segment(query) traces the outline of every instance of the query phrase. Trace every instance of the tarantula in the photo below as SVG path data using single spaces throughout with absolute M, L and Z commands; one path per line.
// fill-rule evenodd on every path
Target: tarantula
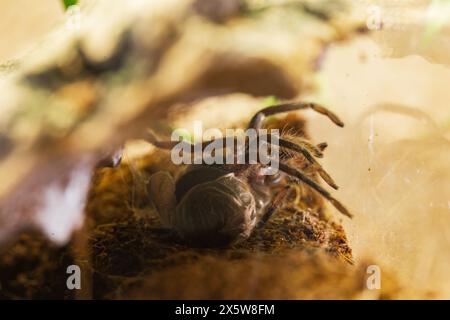
M 348 217 L 352 216 L 346 208 L 327 191 L 301 171 L 286 163 L 287 159 L 279 161 L 279 173 L 274 175 L 266 175 L 264 170 L 268 168 L 260 163 L 253 164 L 209 165 L 204 163 L 188 165 L 185 171 L 175 180 L 168 172 L 162 171 L 153 174 L 150 178 L 148 186 L 149 193 L 163 224 L 173 229 L 189 244 L 195 246 L 225 246 L 248 238 L 255 228 L 261 228 L 282 204 L 288 193 L 288 187 L 280 188 L 282 180 L 290 180 L 307 185 L 332 203 L 340 212 Z M 319 175 L 332 187 L 337 189 L 337 185 L 313 157 L 322 157 L 322 152 L 326 146 L 326 142 L 315 146 L 303 140 L 290 141 L 281 137 L 278 142 L 280 150 L 288 150 L 287 157 L 302 155 Z M 287 103 L 265 108 L 255 114 L 249 122 L 248 128 L 259 130 L 263 127 L 265 117 L 272 115 L 302 109 L 311 109 L 326 116 L 338 126 L 343 127 L 342 121 L 334 114 L 322 106 L 312 103 Z M 172 149 L 178 142 L 158 140 L 153 133 L 149 132 L 149 142 L 162 149 Z M 201 142 L 202 148 L 215 140 Z M 195 148 L 194 144 L 188 143 L 190 147 Z

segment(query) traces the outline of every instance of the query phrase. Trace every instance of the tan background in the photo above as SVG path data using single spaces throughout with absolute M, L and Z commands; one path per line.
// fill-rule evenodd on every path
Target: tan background
M 43 37 L 64 19 L 64 11 L 60 0 L 41 0 L 37 1 L 29 0 L 0 0 L 0 63 L 12 59 L 16 59 L 23 55 L 33 46 L 35 41 L 39 41 Z

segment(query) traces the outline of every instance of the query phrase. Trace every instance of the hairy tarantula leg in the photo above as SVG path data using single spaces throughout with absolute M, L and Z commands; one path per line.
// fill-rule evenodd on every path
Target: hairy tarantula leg
M 295 142 L 294 142 L 290 140 L 284 139 L 282 140 L 289 141 L 296 144 L 301 147 L 302 147 L 308 151 L 313 155 L 318 158 L 322 158 L 323 156 L 322 150 L 318 147 L 307 141 L 302 139 L 295 139 Z
M 265 225 L 271 217 L 279 208 L 279 206 L 289 194 L 290 188 L 291 187 L 287 186 L 281 190 L 277 195 L 276 193 L 275 199 L 271 201 L 269 205 L 261 218 L 255 227 L 259 229 L 265 226 Z
M 279 145 L 281 148 L 285 148 L 304 155 L 304 156 L 310 163 L 314 163 L 316 161 L 310 153 L 310 150 L 303 145 L 298 144 L 291 141 L 280 138 L 277 140 L 279 141 Z
M 321 143 L 316 146 L 322 153 L 328 146 L 329 145 L 325 142 Z
M 311 155 L 306 148 L 284 139 L 279 139 L 280 146 L 298 152 L 302 153 L 309 162 L 314 165 L 319 174 L 325 182 L 335 189 L 339 188 L 331 177 L 322 167 Z M 148 141 L 157 147 L 170 150 L 178 144 L 181 142 L 175 141 L 161 141 L 157 139 L 153 132 L 149 130 L 148 135 Z M 231 137 L 224 137 L 216 139 L 200 142 L 202 149 L 207 145 L 212 142 L 222 139 L 225 145 L 227 139 Z M 190 142 L 186 142 L 189 146 L 191 151 L 196 146 Z M 321 146 L 326 146 L 326 143 L 322 143 Z M 233 138 L 236 139 L 236 137 Z
M 281 140 L 286 141 L 286 147 L 298 152 L 302 152 L 299 150 L 303 150 L 308 160 L 313 158 L 310 153 L 312 153 L 317 157 L 321 157 L 324 155 L 320 152 L 326 147 L 326 143 L 319 144 L 317 147 L 313 145 L 306 141 L 301 140 L 301 143 L 296 144 L 287 140 L 283 139 L 279 139 L 281 144 Z M 165 141 L 159 140 L 150 129 L 148 132 L 148 141 L 152 144 L 159 148 L 164 149 L 171 149 L 180 143 L 179 141 Z M 186 142 L 191 148 L 197 146 L 195 145 L 201 144 L 203 148 L 211 143 L 222 139 L 225 145 L 227 139 L 232 138 L 236 140 L 236 137 L 224 137 L 220 138 L 211 140 L 203 141 L 197 144 L 193 144 L 187 141 Z M 309 152 L 307 156 L 305 152 Z
M 315 182 L 306 176 L 298 170 L 291 167 L 285 164 L 280 162 L 279 165 L 279 169 L 287 174 L 296 178 L 303 182 L 315 190 L 330 202 L 332 203 L 335 208 L 343 214 L 351 218 L 352 218 L 352 214 L 337 200 L 331 196 L 331 194 Z
M 334 181 L 328 173 L 323 168 L 311 155 L 304 147 L 288 140 L 282 139 L 280 137 L 279 141 L 280 147 L 282 147 L 301 153 L 314 167 L 324 181 L 333 188 L 337 190 L 338 188 L 337 184 Z
M 305 147 L 296 144 L 290 141 L 282 139 L 279 139 L 280 146 L 298 152 L 302 153 L 309 162 L 314 165 L 315 168 L 324 181 L 336 190 L 338 187 L 332 178 L 312 156 Z M 157 147 L 164 149 L 171 149 L 181 142 L 175 141 L 162 141 L 158 140 L 154 134 L 150 130 L 148 133 L 148 141 Z M 207 145 L 212 142 L 222 139 L 225 145 L 227 139 L 231 137 L 224 137 L 216 139 L 200 142 L 202 149 Z M 186 142 L 189 146 L 191 151 L 196 146 L 190 142 Z M 235 139 L 237 137 L 232 137 Z
M 159 140 L 154 134 L 151 130 L 148 130 L 148 142 L 159 148 L 167 150 L 171 150 L 172 149 L 181 143 L 186 144 L 191 154 L 191 160 L 194 160 L 194 154 L 196 147 L 200 145 L 202 150 L 210 144 L 217 141 L 222 140 L 222 144 L 225 149 L 228 139 L 233 139 L 236 143 L 237 137 L 225 137 L 199 142 L 195 144 L 187 141 L 177 141 Z M 182 149 L 185 150 L 185 148 Z
M 268 116 L 280 113 L 304 109 L 311 109 L 326 116 L 338 126 L 343 127 L 344 125 L 342 121 L 333 113 L 324 107 L 314 103 L 285 103 L 287 104 L 282 104 L 268 107 L 257 112 L 250 121 L 248 127 L 249 128 L 257 129 L 257 130 L 261 129 L 264 119 Z
M 172 223 L 172 217 L 175 211 L 176 204 L 175 189 L 175 182 L 172 176 L 167 172 L 163 171 L 159 171 L 150 176 L 150 179 L 147 188 L 149 192 L 149 196 L 157 210 L 163 225 L 170 227 Z
M 338 190 L 339 187 L 338 186 L 327 172 L 321 167 L 319 163 L 315 162 L 316 169 L 319 174 L 324 181 L 335 190 Z

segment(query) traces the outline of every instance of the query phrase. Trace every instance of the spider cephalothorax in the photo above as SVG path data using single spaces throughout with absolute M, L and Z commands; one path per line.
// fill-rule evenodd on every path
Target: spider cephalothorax
M 315 146 L 304 140 L 291 141 L 282 137 L 276 140 L 283 154 L 278 162 L 279 174 L 267 175 L 267 166 L 257 161 L 256 163 L 217 165 L 197 164 L 188 165 L 186 169 L 176 180 L 167 172 L 157 172 L 150 177 L 149 192 L 164 224 L 174 229 L 187 243 L 197 246 L 224 246 L 248 238 L 255 227 L 262 227 L 276 210 L 281 206 L 288 193 L 286 180 L 303 183 L 316 191 L 330 202 L 343 214 L 352 217 L 347 209 L 327 191 L 304 173 L 291 165 L 288 158 L 300 155 L 309 163 L 311 168 L 316 172 L 331 186 L 337 190 L 337 185 L 313 157 L 321 157 L 326 144 Z M 265 117 L 274 114 L 309 108 L 325 115 L 338 125 L 344 126 L 338 117 L 323 107 L 310 103 L 291 103 L 266 108 L 258 112 L 250 121 L 248 128 L 261 130 Z M 151 133 L 149 141 L 160 148 L 172 149 L 178 142 L 160 141 Z M 213 141 L 201 142 L 202 147 L 206 146 Z M 268 139 L 269 146 L 274 147 L 272 140 Z M 190 145 L 193 151 L 196 146 Z

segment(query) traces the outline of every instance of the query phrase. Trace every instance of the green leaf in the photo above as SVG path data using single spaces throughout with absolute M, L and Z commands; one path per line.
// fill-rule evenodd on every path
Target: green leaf
M 426 23 L 421 41 L 421 46 L 427 46 L 431 43 L 433 39 L 446 25 L 450 18 L 450 0 L 433 0 L 428 7 L 427 12 L 427 23 Z
M 192 142 L 190 143 L 195 142 L 192 140 L 194 140 L 191 134 L 187 131 L 183 129 L 175 129 L 174 131 L 181 137 L 183 141 Z
M 71 6 L 76 5 L 78 2 L 78 0 L 62 0 L 64 6 L 66 10 Z
M 279 103 L 279 99 L 275 96 L 270 96 L 266 97 L 263 101 L 264 107 L 269 107 L 275 105 Z

